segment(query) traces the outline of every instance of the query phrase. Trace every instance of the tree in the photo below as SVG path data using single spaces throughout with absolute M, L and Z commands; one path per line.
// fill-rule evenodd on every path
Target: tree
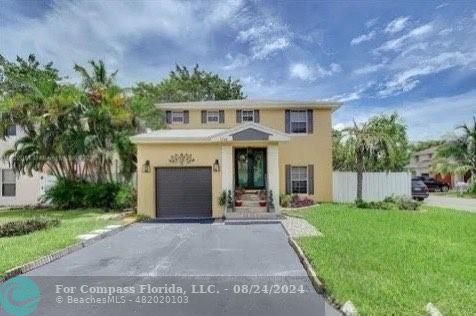
M 354 123 L 353 127 L 347 128 L 342 131 L 342 139 L 339 143 L 343 142 L 343 155 L 347 161 L 351 160 L 350 164 L 357 173 L 357 200 L 362 200 L 362 191 L 363 173 L 366 169 L 366 165 L 373 165 L 388 171 L 399 167 L 401 163 L 401 158 L 398 152 L 406 147 L 406 142 L 401 140 L 406 138 L 405 127 L 396 113 L 389 116 L 383 115 L 376 116 L 361 124 Z
M 75 69 L 79 72 L 83 79 L 81 87 L 62 82 L 57 70 L 53 68 L 51 63 L 42 67 L 31 54 L 27 61 L 18 58 L 16 63 L 8 61 L 0 55 L 0 91 L 3 97 L 0 101 L 1 116 L 0 123 L 3 138 L 7 137 L 6 130 L 10 125 L 15 124 L 25 131 L 25 136 L 19 139 L 11 149 L 6 151 L 3 158 L 8 161 L 17 172 L 26 173 L 47 169 L 59 179 L 104 182 L 114 182 L 112 171 L 113 158 L 116 152 L 122 161 L 122 177 L 128 181 L 135 168 L 135 150 L 129 140 L 130 136 L 149 126 L 145 123 L 141 125 L 139 116 L 131 105 L 131 99 L 114 81 L 115 73 L 108 75 L 102 61 L 90 62 L 92 69 L 91 74 L 83 67 L 76 65 Z M 158 114 L 154 120 L 161 119 Z
M 168 77 L 164 79 L 157 85 L 149 83 L 139 82 L 132 90 L 134 94 L 151 99 L 154 103 L 161 102 L 179 102 L 192 101 L 215 100 L 222 100 L 243 99 L 246 97 L 242 90 L 242 86 L 239 80 L 232 80 L 231 77 L 224 79 L 217 74 L 199 69 L 199 65 L 196 65 L 191 72 L 184 66 L 176 65 L 175 70 L 170 72 Z
M 435 162 L 432 167 L 435 171 L 444 172 L 455 172 L 461 174 L 470 171 L 472 181 L 474 182 L 476 178 L 476 116 L 473 116 L 473 120 L 472 124 L 464 124 L 456 128 L 454 135 L 438 148 Z
M 444 142 L 444 140 L 427 140 L 423 141 L 420 141 L 413 143 L 410 144 L 410 149 L 412 153 L 420 151 L 433 147 L 442 145 Z
M 391 115 L 381 115 L 371 119 L 372 123 L 376 128 L 384 130 L 388 136 L 392 138 L 392 141 L 397 148 L 392 166 L 387 166 L 379 159 L 369 159 L 372 157 L 364 157 L 364 169 L 371 172 L 388 171 L 392 171 L 396 172 L 404 170 L 404 167 L 408 164 L 410 151 L 406 131 L 406 127 L 400 118 L 395 114 Z M 333 146 L 333 164 L 334 170 L 343 171 L 356 171 L 356 161 L 352 151 L 345 147 L 352 145 L 347 141 L 346 134 L 344 131 L 333 130 L 332 134 Z
M 101 60 L 97 61 L 91 60 L 88 63 L 91 65 L 92 69 L 91 73 L 84 67 L 77 64 L 74 65 L 74 70 L 79 73 L 82 78 L 82 83 L 83 87 L 87 89 L 91 89 L 101 87 L 109 87 L 115 84 L 115 78 L 119 70 L 114 71 L 111 75 L 108 75 L 104 62 Z

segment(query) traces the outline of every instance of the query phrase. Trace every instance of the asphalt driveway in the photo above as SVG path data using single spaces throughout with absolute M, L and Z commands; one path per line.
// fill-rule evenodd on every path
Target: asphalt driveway
M 162 314 L 171 315 L 259 315 L 335 315 L 336 311 L 326 303 L 322 297 L 316 294 L 298 258 L 288 243 L 286 235 L 279 224 L 245 225 L 235 225 L 191 223 L 170 224 L 158 223 L 137 223 L 125 230 L 60 259 L 28 273 L 40 286 L 42 298 L 37 312 L 41 314 L 58 315 L 98 315 Z M 98 304 L 99 298 L 115 296 L 121 302 Z M 125 287 L 133 287 L 136 292 L 123 294 Z M 154 288 L 168 287 L 158 293 Z M 176 293 L 179 286 L 186 294 Z M 109 292 L 98 294 L 98 289 Z M 180 295 L 182 303 L 170 301 L 178 300 Z M 73 294 L 69 289 L 75 287 Z M 169 303 L 160 301 L 169 299 Z M 182 302 L 186 296 L 187 303 Z
M 467 211 L 476 213 L 476 199 L 441 196 L 431 194 L 425 201 L 426 204 L 436 206 L 450 208 L 454 209 Z

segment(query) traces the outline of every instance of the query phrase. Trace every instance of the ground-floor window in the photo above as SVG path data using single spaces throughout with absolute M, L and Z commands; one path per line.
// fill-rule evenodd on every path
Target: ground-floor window
M 308 171 L 306 166 L 294 166 L 292 167 L 291 168 L 291 186 L 292 192 L 293 194 L 298 193 L 302 193 L 306 194 L 308 191 Z
M 15 172 L 11 169 L 3 169 L 2 172 L 2 196 L 8 197 L 12 197 L 16 196 L 16 177 Z

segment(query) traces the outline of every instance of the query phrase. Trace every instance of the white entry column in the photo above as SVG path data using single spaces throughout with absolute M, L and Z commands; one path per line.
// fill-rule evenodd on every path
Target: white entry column
M 269 185 L 269 189 L 272 190 L 273 196 L 273 203 L 275 207 L 276 212 L 278 213 L 280 212 L 279 199 L 279 152 L 278 145 L 267 145 L 267 169 Z
M 221 161 L 222 169 L 221 167 L 222 177 L 222 190 L 224 190 L 228 193 L 228 190 L 233 190 L 233 150 L 231 145 L 223 145 L 222 148 L 222 154 Z

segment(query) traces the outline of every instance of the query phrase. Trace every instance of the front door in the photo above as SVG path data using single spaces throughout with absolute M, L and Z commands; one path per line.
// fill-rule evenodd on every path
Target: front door
M 237 148 L 235 151 L 235 186 L 240 188 L 249 189 L 265 189 L 266 161 L 266 148 Z

